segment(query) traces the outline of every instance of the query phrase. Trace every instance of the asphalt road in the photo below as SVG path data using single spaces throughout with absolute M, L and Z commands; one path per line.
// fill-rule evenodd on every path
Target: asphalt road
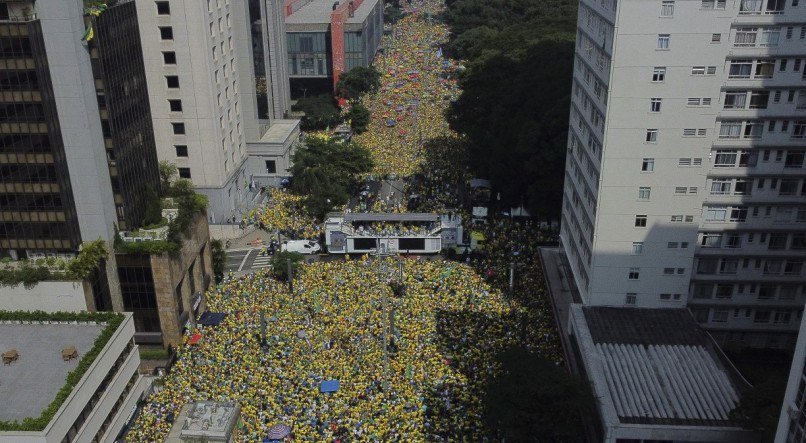
M 227 250 L 227 260 L 225 266 L 225 272 L 241 273 L 242 272 L 250 272 L 269 267 L 271 258 L 271 255 L 261 256 L 262 247 L 258 249 L 236 250 Z

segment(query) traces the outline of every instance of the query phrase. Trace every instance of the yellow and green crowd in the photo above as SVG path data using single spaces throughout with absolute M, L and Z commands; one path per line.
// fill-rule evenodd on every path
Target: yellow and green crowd
M 447 40 L 448 28 L 443 24 L 428 20 L 426 11 L 430 14 L 438 14 L 442 2 L 431 0 L 412 2 L 408 8 L 411 13 L 395 24 L 392 34 L 384 37 L 383 42 L 384 51 L 375 58 L 373 64 L 381 73 L 381 86 L 376 92 L 363 96 L 360 101 L 370 110 L 372 119 L 366 132 L 355 136 L 353 140 L 371 150 L 375 164 L 375 172 L 382 175 L 395 174 L 399 176 L 411 176 L 422 160 L 421 151 L 422 143 L 430 139 L 451 134 L 444 112 L 449 102 L 457 97 L 459 92 L 454 74 L 458 66 L 455 62 L 442 56 L 439 45 Z
M 179 358 L 159 391 L 151 396 L 127 437 L 130 442 L 162 441 L 171 427 L 170 421 L 185 403 L 202 400 L 234 400 L 242 406 L 242 432 L 247 441 L 260 441 L 272 425 L 285 424 L 292 428 L 291 442 L 496 441 L 496 436 L 484 427 L 482 416 L 483 387 L 488 376 L 498 372 L 495 356 L 498 351 L 521 342 L 559 362 L 557 349 L 535 349 L 545 343 L 535 336 L 524 337 L 521 322 L 525 308 L 494 290 L 466 264 L 438 260 L 388 259 L 380 263 L 373 259 L 313 263 L 301 267 L 291 295 L 287 287 L 264 272 L 228 280 L 206 296 L 209 311 L 228 313 L 221 325 L 188 330 L 187 338 L 198 332 L 203 337 L 194 345 L 186 344 L 179 348 Z M 337 379 L 341 385 L 336 393 L 320 393 L 320 382 Z M 382 338 L 386 329 L 389 346 L 389 371 L 385 370 Z M 261 337 L 261 312 L 266 320 L 265 344 Z
M 317 240 L 320 236 L 321 230 L 315 219 L 307 215 L 304 206 L 304 197 L 282 189 L 270 189 L 266 204 L 251 211 L 244 220 L 244 224 L 253 224 L 269 232 L 278 232 L 289 238 Z

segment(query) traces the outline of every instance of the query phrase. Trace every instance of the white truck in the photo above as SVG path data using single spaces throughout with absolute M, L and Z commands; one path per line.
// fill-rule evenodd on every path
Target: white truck
M 281 251 L 285 251 L 296 252 L 303 254 L 313 254 L 317 253 L 321 250 L 321 246 L 317 242 L 309 240 L 285 240 L 281 245 Z

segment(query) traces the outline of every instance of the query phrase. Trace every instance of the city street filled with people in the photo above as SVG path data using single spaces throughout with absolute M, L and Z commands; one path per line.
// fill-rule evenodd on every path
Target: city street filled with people
M 486 378 L 496 373 L 495 354 L 518 343 L 560 361 L 554 343 L 538 336 L 543 330 L 531 328 L 524 332 L 522 321 L 528 309 L 493 289 L 467 264 L 439 260 L 387 259 L 381 263 L 367 257 L 357 260 L 319 262 L 302 267 L 290 295 L 287 286 L 263 272 L 228 280 L 207 295 L 208 310 L 228 314 L 220 325 L 190 330 L 186 338 L 199 334 L 196 344 L 186 344 L 179 349 L 179 358 L 160 391 L 153 395 L 127 438 L 132 442 L 161 441 L 170 429 L 171 420 L 185 403 L 198 400 L 233 400 L 242 406 L 244 436 L 258 442 L 272 425 L 285 424 L 292 428 L 293 441 L 496 441 L 495 435 L 483 427 L 481 402 Z M 320 393 L 321 382 L 338 379 L 339 387 L 335 393 Z M 384 361 L 383 338 L 388 342 L 388 372 Z M 265 321 L 265 345 L 261 331 L 261 314 Z
M 559 365 L 564 361 L 551 308 L 543 283 L 536 245 L 543 234 L 531 223 L 493 220 L 483 228 L 481 248 L 452 259 L 362 257 L 302 264 L 293 279 L 293 292 L 267 270 L 228 279 L 206 294 L 207 311 L 227 314 L 220 326 L 192 326 L 178 350 L 178 359 L 161 387 L 151 396 L 126 438 L 132 442 L 163 441 L 184 403 L 203 400 L 235 401 L 242 407 L 241 431 L 248 441 L 262 441 L 272 426 L 285 424 L 291 428 L 290 441 L 326 442 L 453 441 L 501 441 L 500 430 L 487 428 L 483 419 L 485 387 L 500 371 L 497 354 L 518 345 Z M 438 46 L 446 40 L 449 29 L 431 19 L 442 2 L 429 0 L 406 3 L 407 15 L 394 26 L 374 64 L 382 74 L 380 90 L 360 98 L 373 114 L 368 130 L 352 139 L 370 150 L 375 164 L 374 176 L 399 178 L 422 177 L 412 189 L 435 211 L 462 210 L 459 189 L 467 179 L 466 167 L 451 169 L 449 162 L 461 152 L 457 136 L 450 131 L 443 112 L 458 93 L 455 77 L 459 64 L 443 57 Z M 305 213 L 304 198 L 284 190 L 271 190 L 266 205 L 251 212 L 243 222 L 288 238 L 317 239 L 322 225 Z M 405 212 L 405 200 L 393 202 L 389 195 L 379 198 L 365 191 L 358 199 L 371 212 Z M 423 234 L 423 226 L 389 226 L 377 223 L 362 227 L 361 234 Z M 510 264 L 516 269 L 514 290 L 508 288 Z M 339 382 L 335 392 L 326 392 L 333 381 Z M 431 145 L 423 143 L 433 139 L 448 141 Z
M 426 140 L 451 135 L 444 112 L 450 101 L 455 99 L 459 92 L 455 77 L 459 65 L 453 60 L 443 57 L 439 45 L 447 40 L 448 29 L 445 25 L 429 19 L 431 15 L 439 12 L 441 1 L 413 1 L 407 8 L 411 13 L 394 25 L 392 34 L 384 37 L 383 52 L 377 56 L 373 64 L 381 73 L 381 86 L 376 92 L 363 96 L 361 102 L 370 110 L 372 118 L 367 131 L 353 137 L 354 141 L 368 148 L 372 152 L 376 172 L 382 175 L 408 176 L 414 173 L 420 161 L 422 145 Z

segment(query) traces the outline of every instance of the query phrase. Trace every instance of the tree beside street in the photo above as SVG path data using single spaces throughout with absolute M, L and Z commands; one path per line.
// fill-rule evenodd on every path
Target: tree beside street
M 297 194 L 306 196 L 306 209 L 309 214 L 321 220 L 327 212 L 331 211 L 334 207 L 346 204 L 352 194 L 358 191 L 361 183 L 359 176 L 372 170 L 372 161 L 368 150 L 354 143 L 345 143 L 336 138 L 324 137 L 308 137 L 304 145 L 294 153 L 291 171 L 293 176 L 292 191 Z
M 505 351 L 497 357 L 503 372 L 488 383 L 485 399 L 484 421 L 492 429 L 498 429 L 505 441 L 520 442 L 535 441 L 558 442 L 586 441 L 586 435 L 580 417 L 596 415 L 596 400 L 587 380 L 568 375 L 563 367 L 538 355 L 521 348 L 515 348 Z
M 317 96 L 307 97 L 299 99 L 294 107 L 294 111 L 299 111 L 305 114 L 301 121 L 301 129 L 307 131 L 322 130 L 329 127 L 333 127 L 338 124 L 341 118 L 335 100 L 330 96 L 326 94 Z
M 350 127 L 354 132 L 359 134 L 365 132 L 371 120 L 371 114 L 367 107 L 360 103 L 357 102 L 352 104 L 349 111 L 345 115 L 346 120 L 350 121 Z
M 336 86 L 336 90 L 338 95 L 344 98 L 351 99 L 356 99 L 363 94 L 376 91 L 380 85 L 380 72 L 375 68 L 371 66 L 368 67 L 358 66 L 340 75 L 339 80 Z

